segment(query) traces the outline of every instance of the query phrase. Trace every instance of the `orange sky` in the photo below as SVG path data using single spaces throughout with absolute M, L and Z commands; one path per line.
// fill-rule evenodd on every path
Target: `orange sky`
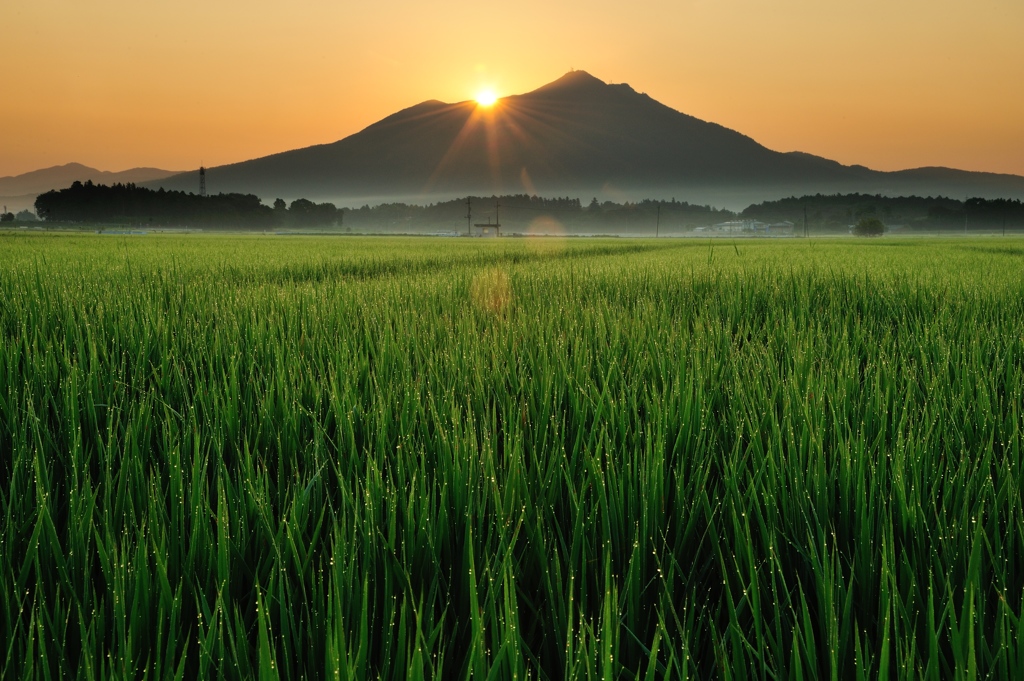
M 1019 0 L 773 0 L 597 0 L 496 2 L 380 0 L 374 2 L 230 0 L 147 2 L 120 0 L 1 0 L 0 15 L 0 177 L 73 161 L 111 171 L 141 166 L 182 169 L 223 164 L 342 138 L 397 110 L 424 100 L 464 101 L 485 85 L 504 95 L 529 91 L 577 67 L 609 82 L 624 82 L 683 112 L 736 129 L 777 151 L 799 150 L 883 170 L 932 165 L 1024 174 L 1024 3 Z

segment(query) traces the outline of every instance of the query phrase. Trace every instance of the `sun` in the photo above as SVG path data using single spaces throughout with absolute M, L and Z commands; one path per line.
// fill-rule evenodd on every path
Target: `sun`
M 475 98 L 479 106 L 488 107 L 492 106 L 497 102 L 498 98 L 494 91 L 489 89 L 478 92 Z

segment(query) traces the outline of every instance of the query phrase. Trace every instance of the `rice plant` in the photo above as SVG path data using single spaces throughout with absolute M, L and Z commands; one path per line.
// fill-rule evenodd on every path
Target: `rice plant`
M 0 678 L 214 678 L 305 679 L 1018 678 L 1024 676 L 1024 545 L 1022 423 L 1024 404 L 1024 262 L 1015 240 L 714 242 L 707 241 L 322 239 L 205 236 L 125 238 L 49 236 L 0 236 Z

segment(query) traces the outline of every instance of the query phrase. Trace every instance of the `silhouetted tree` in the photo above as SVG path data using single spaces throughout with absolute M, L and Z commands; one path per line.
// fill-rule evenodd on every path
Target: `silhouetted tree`
M 290 224 L 303 227 L 315 227 L 332 226 L 336 224 L 338 219 L 338 211 L 334 204 L 330 203 L 317 204 L 306 199 L 297 199 L 290 204 L 288 211 L 288 220 Z
M 283 225 L 286 223 L 288 214 L 286 202 L 282 198 L 278 198 L 274 201 L 273 208 L 275 223 L 279 225 Z
M 881 220 L 875 217 L 862 217 L 853 228 L 853 235 L 865 237 L 871 236 L 880 236 L 884 234 L 885 228 Z

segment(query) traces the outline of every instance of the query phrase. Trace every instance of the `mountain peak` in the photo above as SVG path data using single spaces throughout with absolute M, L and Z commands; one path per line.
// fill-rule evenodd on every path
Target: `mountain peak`
M 254 193 L 262 196 L 360 202 L 388 197 L 447 197 L 515 192 L 544 195 L 578 192 L 587 196 L 665 193 L 695 197 L 746 196 L 750 202 L 768 197 L 806 193 L 863 190 L 869 193 L 908 191 L 924 186 L 933 194 L 968 185 L 959 179 L 921 177 L 922 171 L 908 175 L 875 173 L 804 154 L 785 154 L 770 150 L 741 133 L 679 112 L 624 84 L 607 83 L 585 71 L 574 70 L 527 94 L 510 95 L 485 113 L 471 100 L 446 105 L 433 100 L 405 109 L 335 143 L 299 149 L 207 171 L 215 191 Z M 194 172 L 159 183 L 167 188 L 191 190 L 197 185 Z M 1002 194 L 1014 197 L 1024 195 L 1024 178 L 1010 178 Z M 978 179 L 965 191 L 993 193 L 997 190 Z
M 585 71 L 581 70 L 571 70 L 558 79 L 535 90 L 531 93 L 577 91 L 585 89 L 592 89 L 607 86 L 608 84 Z
M 549 85 L 575 86 L 586 85 L 607 85 L 604 81 L 583 70 L 572 69 L 561 77 Z

